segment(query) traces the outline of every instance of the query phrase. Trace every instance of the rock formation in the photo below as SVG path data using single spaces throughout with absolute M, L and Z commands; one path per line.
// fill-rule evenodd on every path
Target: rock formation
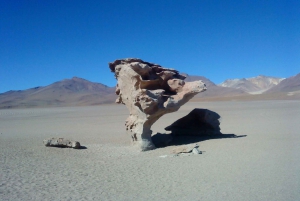
M 127 132 L 130 134 L 135 145 L 142 151 L 154 149 L 155 147 L 151 139 L 151 126 L 164 114 L 176 111 L 185 103 L 198 93 L 206 90 L 205 84 L 201 81 L 188 82 L 184 83 L 185 76 L 179 74 L 179 72 L 173 69 L 164 68 L 159 65 L 142 61 L 144 60 L 133 58 L 126 59 L 117 60 L 109 64 L 110 69 L 114 73 L 117 80 L 116 93 L 119 96 L 115 102 L 125 104 L 130 113 L 125 124 Z
M 189 114 L 176 121 L 172 124 L 169 126 L 165 128 L 165 130 L 170 131 L 171 131 L 173 136 L 186 135 L 209 137 L 211 137 L 222 134 L 220 131 L 219 122 L 220 116 L 216 113 L 207 109 L 201 109 L 197 108 L 193 110 L 189 113 Z
M 69 148 L 79 149 L 81 147 L 79 142 L 75 141 L 68 140 L 63 138 L 51 138 L 49 139 L 45 139 L 43 142 L 45 146 L 57 147 L 61 147 L 64 148 L 64 147 Z

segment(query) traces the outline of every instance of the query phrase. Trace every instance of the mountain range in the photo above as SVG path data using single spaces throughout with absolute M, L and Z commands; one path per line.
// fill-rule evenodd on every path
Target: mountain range
M 294 93 L 299 93 L 300 91 L 300 73 L 296 75 L 283 80 L 277 85 L 268 90 L 267 93 L 285 92 L 289 92 L 289 94 Z
M 10 91 L 0 94 L 0 109 L 9 108 L 21 108 L 44 107 L 77 106 L 92 105 L 96 105 L 114 102 L 116 98 L 115 91 L 115 87 L 109 87 L 100 83 L 91 82 L 82 78 L 74 77 L 70 79 L 65 79 L 43 87 L 37 87 L 25 90 Z M 243 97 L 254 97 L 259 98 L 259 97 L 271 99 L 300 99 L 300 73 L 288 78 L 276 78 L 261 75 L 253 78 L 229 79 L 218 85 L 214 83 L 206 77 L 183 74 L 187 77 L 184 81 L 189 81 L 202 80 L 207 86 L 208 90 L 195 96 L 194 100 L 214 100 L 229 99 Z
M 78 77 L 74 77 L 71 79 L 65 79 L 54 83 L 44 87 L 37 87 L 25 90 L 10 91 L 0 94 L 0 108 L 13 108 L 36 107 L 66 106 L 94 105 L 97 105 L 105 103 L 109 103 L 113 102 L 116 97 L 114 87 L 109 87 L 100 83 L 95 83 Z
M 261 94 L 267 91 L 280 83 L 285 78 L 266 77 L 268 76 L 258 75 L 260 76 L 250 78 L 234 79 L 229 79 L 224 81 L 223 83 L 219 84 L 219 86 L 226 87 L 234 88 L 236 89 L 240 89 L 250 94 Z

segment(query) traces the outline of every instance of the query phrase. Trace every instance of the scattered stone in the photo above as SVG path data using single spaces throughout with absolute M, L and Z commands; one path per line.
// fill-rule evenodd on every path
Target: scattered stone
M 155 148 L 151 138 L 151 127 L 159 118 L 165 114 L 177 111 L 181 106 L 187 102 L 198 93 L 206 90 L 206 86 L 202 81 L 186 82 L 183 81 L 186 77 L 182 75 L 177 71 L 173 69 L 164 68 L 157 64 L 146 62 L 140 59 L 134 58 L 129 58 L 125 59 L 122 59 L 109 63 L 109 67 L 114 74 L 117 80 L 116 93 L 119 96 L 115 102 L 125 104 L 128 109 L 130 114 L 125 123 L 127 133 L 130 135 L 135 146 L 142 151 L 150 150 Z
M 172 150 L 172 153 L 175 154 L 185 154 L 189 153 L 198 154 L 202 154 L 202 152 L 198 150 L 199 146 L 200 145 L 196 144 L 194 145 L 189 145 L 176 147 L 176 148 Z
M 43 141 L 44 145 L 48 147 L 48 146 L 53 147 L 60 147 L 65 148 L 63 147 L 78 149 L 80 148 L 80 143 L 76 141 L 72 141 L 62 138 L 49 138 L 51 139 L 46 139 Z
M 158 156 L 161 158 L 172 157 L 185 156 L 189 156 L 198 154 L 202 154 L 202 151 L 199 150 L 199 145 L 197 144 L 193 145 L 189 145 L 177 147 L 176 148 L 172 150 L 172 154 L 170 155 L 166 155 Z
M 196 148 L 193 148 L 192 153 L 197 154 L 201 154 L 203 153 Z
M 195 146 L 193 145 L 186 145 L 184 146 L 180 146 L 173 149 L 172 152 L 174 154 L 184 153 L 188 153 L 192 152 L 192 151 Z

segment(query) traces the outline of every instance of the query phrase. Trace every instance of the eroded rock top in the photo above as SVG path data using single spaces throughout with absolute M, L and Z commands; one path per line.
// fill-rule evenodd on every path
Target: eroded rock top
M 135 79 L 137 79 L 138 84 L 136 84 L 136 88 L 142 89 L 153 90 L 161 89 L 165 91 L 163 92 L 168 95 L 173 95 L 181 91 L 184 84 L 185 84 L 184 80 L 187 76 L 182 75 L 176 70 L 169 68 L 165 68 L 157 64 L 146 62 L 140 59 L 136 58 L 129 58 L 125 59 L 119 59 L 112 62 L 108 64 L 112 72 L 114 72 L 117 80 L 120 75 L 120 72 L 122 68 L 130 67 L 134 72 L 140 76 L 134 76 Z M 128 74 L 132 75 L 132 72 L 127 72 Z M 124 76 L 124 73 L 121 75 Z M 118 90 L 117 93 L 118 95 Z

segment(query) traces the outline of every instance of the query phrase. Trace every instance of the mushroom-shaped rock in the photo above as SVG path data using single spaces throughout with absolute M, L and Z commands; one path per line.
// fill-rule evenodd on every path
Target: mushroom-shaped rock
M 220 116 L 215 112 L 211 111 L 207 109 L 201 109 L 197 108 L 193 110 L 190 113 L 184 117 L 181 118 L 169 126 L 165 128 L 165 130 L 170 131 L 171 131 L 173 136 L 184 135 L 203 136 L 203 137 L 220 135 L 221 134 L 220 129 L 220 121 L 219 123 Z
M 202 81 L 184 82 L 185 76 L 182 75 L 177 71 L 173 69 L 164 68 L 157 64 L 146 62 L 140 59 L 132 58 L 125 59 L 122 59 L 109 63 L 109 67 L 114 74 L 117 80 L 116 93 L 119 96 L 115 102 L 125 104 L 128 109 L 130 114 L 125 123 L 127 132 L 131 135 L 132 140 L 139 150 L 144 151 L 154 149 L 155 147 L 151 139 L 151 126 L 164 114 L 177 111 L 180 107 L 198 93 L 206 90 L 206 86 Z

